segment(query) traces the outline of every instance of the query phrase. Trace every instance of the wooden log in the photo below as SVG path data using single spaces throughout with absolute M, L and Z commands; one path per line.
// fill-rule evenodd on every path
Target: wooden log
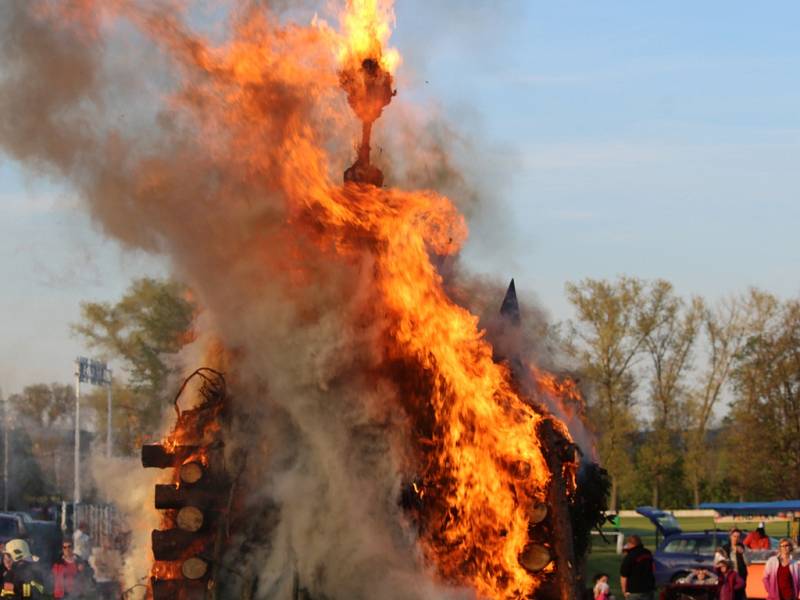
M 166 484 L 157 484 L 155 487 L 155 508 L 160 509 L 179 509 L 185 506 L 194 506 L 202 510 L 219 504 L 225 500 L 220 497 L 223 492 Z
M 556 562 L 555 581 L 560 600 L 573 600 L 580 597 L 580 591 L 578 572 L 573 544 L 573 532 L 568 503 L 567 485 L 562 473 L 565 460 L 565 441 L 563 435 L 558 431 L 550 418 L 545 418 L 540 423 L 538 431 L 544 450 L 545 458 L 552 474 L 547 497 L 553 530 L 553 547 Z
M 185 558 L 191 547 L 202 539 L 197 534 L 179 529 L 170 529 L 168 530 L 153 530 L 151 536 L 153 556 L 158 561 L 175 561 Z
M 529 571 L 535 573 L 540 571 L 546 567 L 552 560 L 550 552 L 545 546 L 538 544 L 529 544 L 520 556 L 519 561 L 522 566 Z
M 141 455 L 142 465 L 146 468 L 169 468 L 177 466 L 193 454 L 198 451 L 198 446 L 177 446 L 171 451 L 161 444 L 147 444 L 142 446 Z
M 208 572 L 208 563 L 203 559 L 196 557 L 192 557 L 182 562 L 181 571 L 184 577 L 191 580 L 195 580 L 203 578 Z
M 182 530 L 194 533 L 198 531 L 203 527 L 204 521 L 204 516 L 201 510 L 194 506 L 185 506 L 178 511 L 176 518 L 176 524 Z
M 528 509 L 527 514 L 530 524 L 535 525 L 540 523 L 547 517 L 548 511 L 547 505 L 543 503 L 537 503 Z
M 181 465 L 179 471 L 179 477 L 182 483 L 189 484 L 195 484 L 203 478 L 204 472 L 203 466 L 199 462 L 193 461 Z
M 155 578 L 151 578 L 151 585 L 153 593 L 153 600 L 205 600 L 208 587 L 206 582 L 202 580 L 167 580 Z

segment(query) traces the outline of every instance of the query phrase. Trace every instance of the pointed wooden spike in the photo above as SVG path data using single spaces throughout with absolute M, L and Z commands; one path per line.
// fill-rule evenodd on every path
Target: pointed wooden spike
M 514 280 L 512 277 L 500 309 L 500 314 L 505 317 L 515 326 L 520 326 L 520 311 L 516 293 Z

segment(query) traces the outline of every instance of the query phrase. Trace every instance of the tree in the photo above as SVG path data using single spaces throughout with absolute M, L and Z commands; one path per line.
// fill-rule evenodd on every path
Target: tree
M 680 440 L 679 432 L 683 429 L 684 379 L 686 372 L 691 365 L 690 356 L 697 332 L 699 318 L 702 310 L 702 302 L 696 297 L 687 308 L 684 302 L 674 294 L 673 285 L 663 280 L 657 280 L 649 287 L 637 319 L 638 336 L 643 340 L 643 348 L 651 363 L 650 376 L 650 403 L 654 411 L 652 426 L 653 430 L 640 452 L 639 465 L 646 474 L 652 487 L 652 504 L 659 507 L 660 493 L 669 474 L 674 473 L 681 458 L 681 451 L 675 442 Z
M 714 411 L 729 380 L 735 358 L 740 350 L 745 337 L 745 322 L 746 312 L 742 301 L 734 297 L 711 307 L 704 305 L 700 308 L 700 329 L 703 335 L 705 359 L 687 399 L 686 414 L 689 420 L 687 427 L 685 473 L 692 495 L 694 506 L 699 506 L 701 499 L 701 487 L 708 482 L 708 474 L 717 471 L 712 463 L 707 440 L 709 427 Z
M 148 277 L 134 281 L 120 301 L 115 304 L 86 302 L 81 305 L 82 320 L 73 326 L 73 331 L 87 339 L 90 346 L 125 362 L 129 383 L 134 390 L 159 395 L 171 370 L 163 359 L 164 355 L 176 353 L 190 338 L 194 306 L 186 297 L 186 289 L 175 281 L 159 281 Z
M 72 419 L 75 403 L 75 394 L 72 386 L 56 383 L 49 384 L 34 384 L 25 387 L 21 394 L 14 394 L 9 399 L 16 414 L 23 418 L 43 427 L 51 427 L 61 421 Z
M 156 430 L 164 404 L 171 399 L 171 393 L 166 389 L 168 378 L 176 369 L 168 363 L 167 357 L 176 353 L 193 338 L 191 328 L 195 309 L 185 288 L 177 282 L 144 278 L 133 282 L 120 301 L 115 304 L 86 302 L 81 305 L 81 321 L 73 326 L 74 332 L 84 337 L 92 348 L 98 349 L 108 358 L 122 361 L 128 376 L 128 390 L 118 387 L 114 387 L 115 406 L 121 415 L 112 415 L 116 431 L 124 433 L 118 441 L 124 449 L 133 450 L 149 432 Z M 97 392 L 90 396 L 101 416 L 105 418 L 105 394 Z
M 634 364 L 642 349 L 646 332 L 638 321 L 644 299 L 644 284 L 636 278 L 621 277 L 615 282 L 590 279 L 566 285 L 567 297 L 576 310 L 576 321 L 570 323 L 570 335 L 569 349 L 582 363 L 582 368 L 594 387 L 594 392 L 588 407 L 589 417 L 595 430 L 600 432 L 598 450 L 603 464 L 611 476 L 610 509 L 616 510 L 620 481 L 629 471 L 631 433 L 635 430 L 635 420 L 632 412 L 633 398 L 636 382 L 632 372 Z
M 739 497 L 797 497 L 800 493 L 800 481 L 796 475 L 800 468 L 800 300 L 780 301 L 771 295 L 752 290 L 749 303 L 754 314 L 748 338 L 737 356 L 733 375 L 737 397 L 731 416 L 734 424 L 729 439 L 729 451 L 737 457 L 736 470 L 733 476 Z

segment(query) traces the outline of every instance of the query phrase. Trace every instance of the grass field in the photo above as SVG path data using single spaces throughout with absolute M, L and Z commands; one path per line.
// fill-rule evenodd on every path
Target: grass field
M 609 544 L 605 544 L 600 536 L 592 535 L 592 549 L 588 558 L 587 575 L 590 583 L 594 574 L 604 572 L 609 574 L 612 591 L 618 600 L 622 598 L 619 579 L 619 568 L 623 556 L 616 554 L 614 537 L 608 537 Z M 621 518 L 620 529 L 625 535 L 635 533 L 641 536 L 644 544 L 650 551 L 655 550 L 655 528 L 650 521 L 644 518 Z M 729 529 L 734 525 L 726 523 L 715 525 L 712 518 L 692 518 L 678 518 L 681 528 L 685 531 L 702 531 L 706 529 Z M 787 535 L 787 526 L 785 522 L 767 523 L 766 528 L 768 535 L 779 537 Z M 737 521 L 736 526 L 740 528 L 749 530 L 756 527 L 757 521 Z M 603 528 L 608 531 L 616 531 L 612 528 Z

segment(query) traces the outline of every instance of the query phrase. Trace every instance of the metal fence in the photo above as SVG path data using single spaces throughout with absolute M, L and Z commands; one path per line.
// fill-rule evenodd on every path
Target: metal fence
M 116 508 L 110 505 L 77 504 L 73 522 L 76 526 L 82 523 L 87 523 L 88 529 L 87 534 L 91 537 L 93 544 L 100 544 L 102 539 L 107 536 L 111 539 L 115 539 L 118 534 L 124 530 L 124 524 L 120 515 Z

